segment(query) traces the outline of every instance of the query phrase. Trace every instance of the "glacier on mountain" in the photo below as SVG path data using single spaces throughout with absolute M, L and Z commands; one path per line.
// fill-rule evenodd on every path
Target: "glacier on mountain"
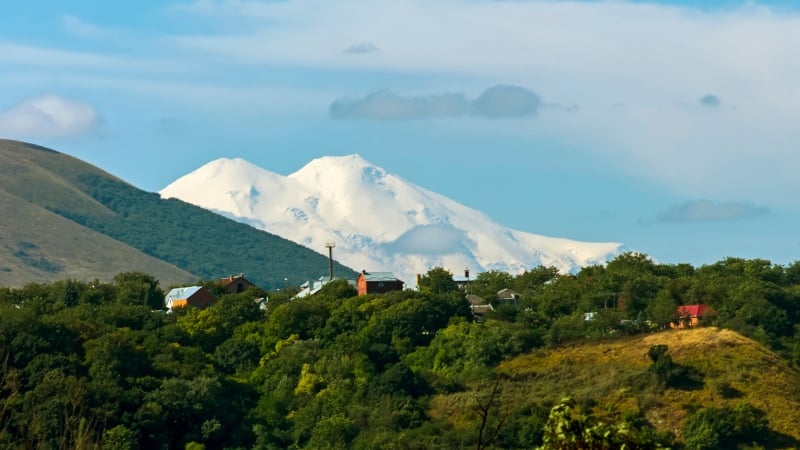
M 620 251 L 620 243 L 596 243 L 549 237 L 507 228 L 495 222 L 484 214 L 405 180 L 370 163 L 358 155 L 317 158 L 293 174 L 283 177 L 239 158 L 222 158 L 209 163 L 175 181 L 159 192 L 163 198 L 177 198 L 277 235 L 327 255 L 325 243 L 332 240 L 336 243 L 334 258 L 355 270 L 390 271 L 413 286 L 416 274 L 426 273 L 431 267 L 443 267 L 456 274 L 468 266 L 474 274 L 491 269 L 517 273 L 540 265 L 553 266 L 566 273 L 587 265 L 601 264 Z M 324 274 L 327 268 L 321 267 L 319 273 Z

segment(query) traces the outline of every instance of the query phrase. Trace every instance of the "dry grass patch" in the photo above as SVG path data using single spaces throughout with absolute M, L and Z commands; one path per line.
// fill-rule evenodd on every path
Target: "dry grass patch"
M 709 327 L 687 330 L 675 330 L 609 341 L 579 344 L 552 349 L 544 349 L 503 362 L 497 369 L 511 378 L 504 388 L 503 397 L 513 411 L 531 404 L 552 405 L 568 394 L 599 415 L 618 416 L 625 413 L 641 415 L 657 430 L 674 432 L 679 439 L 684 420 L 693 412 L 704 407 L 734 406 L 743 400 L 766 412 L 771 429 L 800 441 L 800 379 L 800 372 L 763 346 L 732 331 Z M 646 354 L 652 345 L 668 345 L 668 354 L 676 364 L 693 369 L 702 376 L 702 384 L 695 389 L 685 390 L 644 385 L 640 382 L 652 363 Z M 469 392 L 438 396 L 431 402 L 431 416 L 449 420 L 460 428 L 468 426 L 470 417 L 465 413 L 468 399 L 475 397 Z

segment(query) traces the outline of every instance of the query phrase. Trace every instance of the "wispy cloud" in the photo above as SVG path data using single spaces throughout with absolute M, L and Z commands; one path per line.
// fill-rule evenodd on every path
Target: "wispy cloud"
M 748 203 L 726 202 L 728 203 L 717 203 L 706 200 L 699 200 L 695 201 L 691 201 L 675 206 L 657 214 L 656 220 L 663 223 L 676 222 L 694 222 L 725 221 L 747 219 L 766 215 L 770 214 L 770 210 L 765 207 L 756 206 Z
M 454 117 L 462 115 L 467 111 L 469 104 L 463 94 L 441 94 L 421 96 L 401 96 L 390 91 L 384 90 L 371 93 L 362 98 L 356 99 L 340 99 L 333 102 L 329 109 L 330 117 L 337 119 L 365 119 L 388 120 L 400 120 L 445 117 Z
M 4 70 L 8 70 L 9 66 L 41 68 L 39 67 L 52 67 L 76 69 L 92 69 L 86 73 L 96 75 L 98 71 L 109 72 L 129 72 L 133 71 L 160 72 L 173 72 L 187 67 L 190 63 L 186 61 L 177 61 L 173 58 L 169 59 L 164 56 L 135 57 L 113 53 L 80 51 L 58 48 L 52 48 L 14 43 L 0 40 L 0 63 L 5 65 Z
M 13 107 L 0 111 L 0 134 L 10 137 L 19 138 L 44 138 L 76 136 L 93 130 L 99 125 L 100 119 L 99 113 L 89 104 L 77 99 L 51 94 L 26 99 Z
M 381 50 L 371 42 L 361 42 L 359 43 L 355 43 L 343 50 L 343 53 L 348 54 L 365 54 L 378 52 Z
M 95 39 L 107 38 L 115 34 L 112 30 L 89 23 L 77 17 L 66 14 L 61 16 L 61 25 L 66 32 L 72 35 L 84 38 Z
M 537 133 L 589 150 L 621 171 L 684 194 L 718 198 L 726 196 L 754 201 L 767 195 L 794 204 L 800 188 L 794 169 L 800 165 L 800 155 L 795 148 L 800 136 L 796 122 L 800 109 L 796 87 L 800 64 L 800 15 L 795 11 L 782 12 L 756 2 L 744 2 L 735 7 L 706 9 L 656 2 L 613 1 L 585 2 L 457 0 L 388 0 L 381 2 L 311 0 L 303 2 L 235 0 L 184 0 L 167 9 L 175 27 L 145 43 L 126 45 L 123 53 L 72 51 L 56 46 L 48 48 L 0 40 L 0 65 L 20 68 L 67 68 L 74 75 L 99 76 L 104 80 L 136 78 L 148 85 L 191 82 L 190 73 L 202 73 L 202 83 L 223 94 L 213 100 L 225 103 L 242 100 L 242 107 L 280 113 L 285 104 L 265 102 L 263 96 L 233 96 L 242 91 L 274 89 L 261 77 L 265 67 L 304 73 L 278 88 L 313 93 L 315 105 L 302 104 L 312 112 L 329 105 L 332 118 L 360 118 L 491 117 L 490 103 L 476 104 L 475 84 L 510 79 L 515 85 L 534 86 L 550 103 L 537 105 L 532 97 L 515 112 L 571 111 L 575 114 L 542 114 L 533 125 L 526 120 L 504 126 L 504 132 Z M 410 86 L 402 81 L 413 79 L 417 95 L 384 91 L 328 103 L 340 93 L 351 90 L 355 79 L 386 86 Z M 104 31 L 103 25 L 65 16 L 62 25 L 86 36 Z M 197 70 L 176 76 L 159 76 L 167 62 Z M 321 80 L 326 69 L 356 76 Z M 507 103 L 496 117 L 514 117 Z M 130 75 L 131 70 L 152 70 L 152 76 Z M 46 76 L 67 77 L 62 71 L 50 70 Z M 164 94 L 166 100 L 184 92 L 178 89 Z M 260 80 L 242 87 L 238 80 Z
M 476 99 L 469 101 L 464 93 L 448 93 L 419 96 L 402 96 L 387 90 L 373 92 L 362 98 L 350 99 L 338 99 L 331 104 L 329 111 L 331 117 L 335 119 L 357 119 L 400 120 L 473 116 L 498 119 L 527 117 L 536 114 L 541 102 L 537 94 L 530 90 L 519 86 L 497 85 L 487 89 Z
M 534 115 L 537 111 L 541 103 L 539 96 L 532 91 L 519 86 L 503 85 L 496 85 L 484 91 L 472 104 L 477 114 L 485 117 L 494 118 L 507 118 L 524 117 Z

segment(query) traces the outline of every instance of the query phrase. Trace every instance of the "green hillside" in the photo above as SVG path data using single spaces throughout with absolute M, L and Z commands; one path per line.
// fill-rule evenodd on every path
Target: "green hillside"
M 766 413 L 771 433 L 765 439 L 770 448 L 796 448 L 800 443 L 800 430 L 797 426 L 800 415 L 800 371 L 762 345 L 735 332 L 714 327 L 686 330 L 674 330 L 608 341 L 579 343 L 575 345 L 534 351 L 502 363 L 497 371 L 504 375 L 498 402 L 505 406 L 495 414 L 530 415 L 530 411 L 545 411 L 565 396 L 573 397 L 583 409 L 611 422 L 627 417 L 641 417 L 656 430 L 674 435 L 677 441 L 685 442 L 688 437 L 682 434 L 688 417 L 702 408 L 734 408 L 743 401 Z M 448 422 L 466 432 L 474 428 L 474 413 L 470 407 L 486 388 L 486 383 L 472 383 L 467 391 L 436 396 L 431 403 L 431 418 Z M 673 362 L 690 374 L 691 382 L 673 387 L 654 385 L 648 378 L 651 361 L 646 354 L 654 345 L 666 345 Z
M 198 276 L 145 254 L 130 246 L 59 216 L 45 209 L 0 190 L 0 245 L 0 286 L 21 286 L 30 282 L 47 282 L 61 279 L 94 280 L 109 280 L 121 272 L 135 271 L 152 273 L 165 286 L 197 280 Z
M 284 239 L 239 223 L 178 200 L 162 200 L 157 194 L 143 191 L 99 169 L 70 156 L 41 147 L 16 141 L 0 140 L 0 192 L 4 193 L 4 204 L 15 211 L 21 207 L 11 205 L 13 197 L 54 214 L 49 215 L 37 210 L 42 231 L 34 233 L 37 239 L 19 237 L 27 222 L 5 219 L 2 224 L 2 235 L 15 242 L 2 247 L 3 259 L 12 271 L 15 263 L 20 274 L 9 276 L 10 284 L 15 284 L 17 279 L 37 279 L 41 274 L 40 268 L 27 269 L 30 265 L 11 262 L 18 242 L 31 242 L 38 248 L 54 254 L 69 255 L 69 241 L 73 240 L 73 227 L 59 228 L 65 219 L 94 231 L 199 277 L 211 279 L 235 273 L 245 273 L 250 280 L 267 289 L 283 287 L 286 283 L 295 284 L 327 273 L 327 260 L 324 256 Z M 75 261 L 62 258 L 57 264 L 62 267 L 81 264 L 91 254 L 93 259 L 119 261 L 120 265 L 112 264 L 111 270 L 127 271 L 135 269 L 128 264 L 131 258 L 95 247 L 81 255 L 75 254 Z M 167 274 L 161 265 L 144 263 L 148 272 L 160 279 L 175 281 L 182 278 Z M 354 276 L 355 272 L 337 263 L 335 269 L 338 274 Z M 58 239 L 45 237 L 47 228 L 63 230 Z M 66 272 L 48 279 L 73 276 Z

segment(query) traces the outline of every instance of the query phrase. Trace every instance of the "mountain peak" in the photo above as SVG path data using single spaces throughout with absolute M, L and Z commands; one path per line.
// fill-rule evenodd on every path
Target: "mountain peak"
M 359 181 L 370 184 L 380 184 L 388 173 L 384 169 L 374 165 L 357 153 L 343 156 L 327 156 L 314 159 L 299 170 L 288 177 L 306 185 L 319 185 L 327 187 L 332 183 L 351 182 Z
M 210 162 L 201 167 L 198 171 L 205 171 L 213 173 L 219 173 L 232 172 L 250 174 L 256 172 L 262 172 L 264 169 L 242 158 L 237 157 L 231 158 L 223 157 Z
M 239 159 L 221 159 L 215 161 L 180 179 L 163 190 L 162 195 L 175 197 L 234 218 L 324 253 L 324 243 L 332 239 L 336 241 L 335 257 L 347 266 L 379 271 L 391 271 L 412 285 L 416 275 L 437 266 L 453 269 L 469 266 L 477 273 L 486 270 L 498 270 L 516 273 L 539 265 L 554 266 L 565 272 L 590 264 L 602 263 L 619 251 L 620 243 L 591 243 L 548 237 L 506 228 L 479 212 L 413 184 L 374 165 L 356 153 L 343 156 L 325 156 L 313 160 L 291 175 L 283 177 Z
M 350 154 L 341 156 L 325 156 L 314 159 L 308 163 L 295 173 L 300 173 L 314 171 L 320 172 L 332 170 L 338 170 L 359 171 L 366 167 L 372 167 L 374 165 L 358 154 Z

